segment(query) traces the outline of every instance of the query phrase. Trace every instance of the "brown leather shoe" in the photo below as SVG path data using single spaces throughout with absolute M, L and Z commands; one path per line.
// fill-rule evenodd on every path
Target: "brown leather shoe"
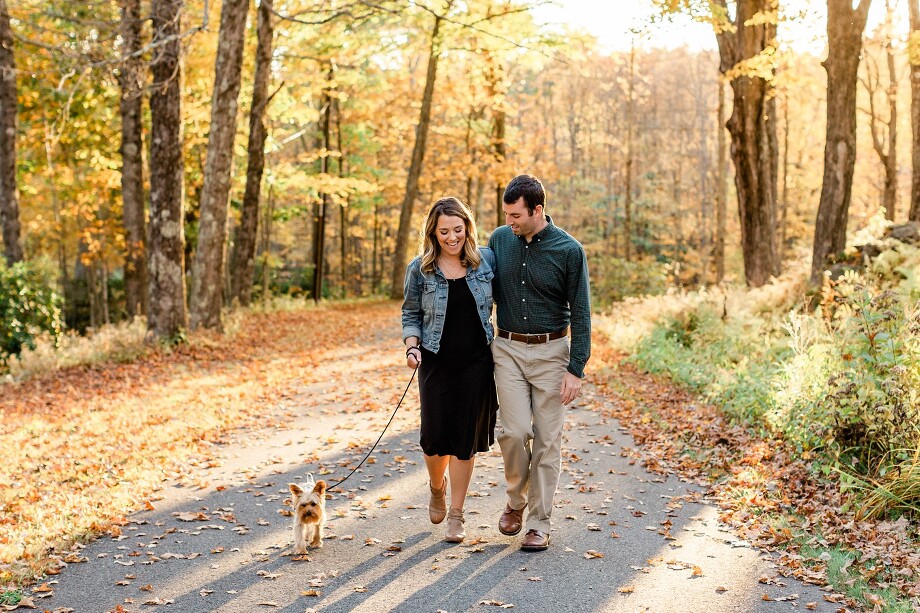
M 549 534 L 543 532 L 535 529 L 531 529 L 526 533 L 520 549 L 523 551 L 542 551 L 547 549 L 550 542 L 550 538 Z
M 511 509 L 510 504 L 506 504 L 505 509 L 500 517 L 499 524 L 499 531 L 503 534 L 509 536 L 513 536 L 519 533 L 522 528 L 522 519 L 524 507 L 518 510 Z

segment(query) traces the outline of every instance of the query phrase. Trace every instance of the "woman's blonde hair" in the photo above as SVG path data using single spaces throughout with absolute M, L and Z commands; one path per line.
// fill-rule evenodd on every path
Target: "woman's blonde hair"
M 433 204 L 427 216 L 420 245 L 422 271 L 429 273 L 434 271 L 435 263 L 441 251 L 439 243 L 435 235 L 438 221 L 441 216 L 448 216 L 457 217 L 463 220 L 465 228 L 466 236 L 463 249 L 461 253 L 461 263 L 465 266 L 470 266 L 474 269 L 478 268 L 480 261 L 480 256 L 477 243 L 477 230 L 474 218 L 469 208 L 458 199 L 454 197 L 446 197 L 440 199 Z

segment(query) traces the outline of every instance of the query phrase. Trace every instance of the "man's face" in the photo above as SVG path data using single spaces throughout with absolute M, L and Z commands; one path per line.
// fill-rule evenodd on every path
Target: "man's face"
M 537 232 L 537 223 L 540 218 L 533 214 L 542 211 L 542 206 L 538 205 L 533 212 L 529 211 L 522 196 L 516 202 L 509 204 L 504 202 L 502 206 L 506 223 L 510 226 L 514 234 L 518 236 L 522 236 L 529 239 Z

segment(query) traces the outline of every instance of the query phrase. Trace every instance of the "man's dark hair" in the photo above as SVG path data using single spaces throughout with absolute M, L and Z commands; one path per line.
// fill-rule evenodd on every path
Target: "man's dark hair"
M 517 176 L 508 183 L 503 196 L 504 203 L 511 204 L 517 202 L 522 196 L 531 216 L 536 206 L 540 205 L 545 207 L 545 192 L 542 184 L 536 177 L 526 174 L 522 174 Z

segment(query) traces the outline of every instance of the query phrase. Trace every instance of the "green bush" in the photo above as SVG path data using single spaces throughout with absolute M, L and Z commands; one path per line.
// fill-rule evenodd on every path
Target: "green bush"
M 764 331 L 765 323 L 720 318 L 716 305 L 704 303 L 694 309 L 665 320 L 647 337 L 640 342 L 633 356 L 633 361 L 647 371 L 664 374 L 702 395 L 706 400 L 720 405 L 725 413 L 735 421 L 759 426 L 772 405 L 772 380 L 785 348 Z
M 591 257 L 590 264 L 592 302 L 599 308 L 604 308 L 627 297 L 658 295 L 667 292 L 667 270 L 664 264 L 650 260 L 636 261 L 627 261 L 621 258 L 601 257 Z
M 62 334 L 61 296 L 54 290 L 50 277 L 36 266 L 29 263 L 21 262 L 11 267 L 0 261 L 0 359 L 18 354 L 24 346 L 34 350 L 36 338 L 46 334 L 57 339 Z
M 824 285 L 821 307 L 813 313 L 794 308 L 781 322 L 776 313 L 754 301 L 728 316 L 712 302 L 704 302 L 659 322 L 656 328 L 636 346 L 631 360 L 647 371 L 665 374 L 721 407 L 724 413 L 735 421 L 779 434 L 801 453 L 818 452 L 824 468 L 840 473 L 844 488 L 862 491 L 861 499 L 873 515 L 920 511 L 920 309 L 911 276 L 901 273 L 900 285 L 872 270 L 863 277 L 852 271 Z

